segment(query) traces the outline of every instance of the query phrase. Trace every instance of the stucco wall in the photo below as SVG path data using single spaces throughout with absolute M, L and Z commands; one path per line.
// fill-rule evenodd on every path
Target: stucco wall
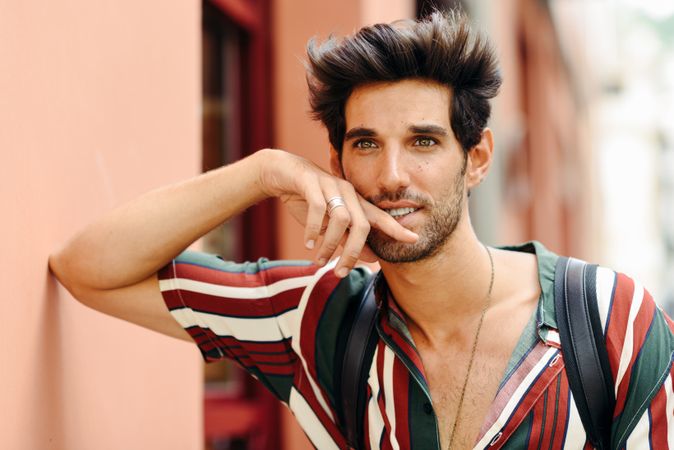
M 201 449 L 201 385 L 199 357 L 194 347 L 102 315 L 80 305 L 47 274 L 47 256 L 73 232 L 111 208 L 149 189 L 199 173 L 199 53 L 200 21 L 199 2 L 171 2 L 118 0 L 97 2 L 77 0 L 25 2 L 0 0 L 0 202 L 3 214 L 0 223 L 1 258 L 0 371 L 0 449 Z

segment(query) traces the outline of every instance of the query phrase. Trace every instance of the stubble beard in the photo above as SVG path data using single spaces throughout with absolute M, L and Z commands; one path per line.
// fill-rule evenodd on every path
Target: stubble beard
M 422 260 L 436 255 L 444 245 L 455 230 L 462 217 L 463 192 L 465 168 L 465 163 L 463 169 L 454 177 L 454 181 L 440 197 L 448 200 L 432 205 L 425 199 L 420 198 L 416 195 L 403 191 L 399 193 L 379 196 L 377 200 L 385 200 L 395 201 L 406 199 L 421 203 L 425 210 L 431 212 L 422 229 L 417 232 L 419 239 L 414 244 L 399 242 L 377 229 L 372 229 L 367 239 L 367 243 L 375 255 L 382 260 L 391 263 L 408 263 Z

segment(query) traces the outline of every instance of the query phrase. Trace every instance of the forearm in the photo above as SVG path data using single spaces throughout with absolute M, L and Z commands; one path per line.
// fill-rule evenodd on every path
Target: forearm
M 260 184 L 258 175 L 264 155 L 256 154 L 237 162 L 174 185 L 152 191 L 116 209 L 74 236 L 61 250 L 50 257 L 50 266 L 59 279 L 69 288 L 112 289 L 133 284 L 150 276 L 193 242 L 215 227 L 266 197 Z

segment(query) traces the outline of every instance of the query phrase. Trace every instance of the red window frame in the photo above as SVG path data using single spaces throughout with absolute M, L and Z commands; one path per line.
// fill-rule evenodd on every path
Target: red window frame
M 241 125 L 240 156 L 244 157 L 262 148 L 272 147 L 273 133 L 271 82 L 273 78 L 271 55 L 271 0 L 206 0 L 221 11 L 225 17 L 239 29 L 243 38 L 241 56 L 241 91 L 239 97 L 238 113 Z M 281 441 L 280 430 L 280 408 L 277 400 L 258 382 L 248 375 L 242 375 L 239 389 L 233 393 L 206 393 L 204 400 L 204 423 L 206 440 L 212 442 L 236 439 L 245 441 L 246 449 L 276 449 Z M 263 256 L 273 259 L 277 258 L 276 235 L 276 216 L 273 200 L 267 200 L 247 210 L 242 216 L 240 253 L 244 260 L 255 260 Z

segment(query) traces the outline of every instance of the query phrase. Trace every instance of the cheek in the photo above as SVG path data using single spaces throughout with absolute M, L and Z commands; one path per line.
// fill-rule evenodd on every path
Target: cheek
M 373 181 L 369 178 L 365 177 L 361 174 L 359 175 L 352 175 L 346 178 L 353 186 L 357 193 L 364 197 L 367 197 L 367 195 L 373 188 Z
M 366 183 L 369 179 L 363 175 L 362 171 L 353 170 L 345 165 L 342 165 L 343 169 L 344 179 L 353 185 L 355 189 L 359 194 L 364 195 L 364 192 L 367 192 L 367 187 Z

